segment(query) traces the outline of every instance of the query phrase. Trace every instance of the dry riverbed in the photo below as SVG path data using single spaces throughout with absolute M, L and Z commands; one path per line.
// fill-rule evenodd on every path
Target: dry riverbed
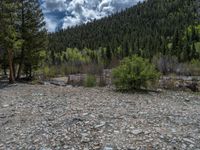
M 196 93 L 168 91 L 164 91 L 160 93 L 142 93 L 128 94 L 118 93 L 109 88 L 100 88 L 66 87 L 62 87 L 51 85 L 36 85 L 19 84 L 10 86 L 0 86 L 0 150 L 13 150 L 17 149 L 34 150 L 96 150 L 122 150 L 170 150 L 174 149 L 181 150 L 200 150 L 200 94 Z

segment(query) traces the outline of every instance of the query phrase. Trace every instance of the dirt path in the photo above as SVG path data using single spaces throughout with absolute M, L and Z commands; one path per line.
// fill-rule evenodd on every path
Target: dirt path
M 4 150 L 9 149 L 52 150 L 64 150 L 90 150 L 97 149 L 113 150 L 117 149 L 132 150 L 159 150 L 163 149 L 170 150 L 174 149 L 183 150 L 200 150 L 200 95 L 186 92 L 181 92 L 165 91 L 161 93 L 138 94 L 127 94 L 117 93 L 107 88 L 95 88 L 91 89 L 79 87 L 61 87 L 50 85 L 34 85 L 18 84 L 11 86 L 5 86 L 0 89 L 0 149 Z

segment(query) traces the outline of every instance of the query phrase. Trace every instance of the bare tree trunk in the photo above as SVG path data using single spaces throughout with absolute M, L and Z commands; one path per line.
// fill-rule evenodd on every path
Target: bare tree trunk
M 8 55 L 9 69 L 9 83 L 13 84 L 15 81 L 14 75 L 13 64 L 13 53 L 12 49 L 8 49 Z
M 16 78 L 16 68 L 14 60 L 12 63 L 13 63 L 13 74 L 15 80 Z

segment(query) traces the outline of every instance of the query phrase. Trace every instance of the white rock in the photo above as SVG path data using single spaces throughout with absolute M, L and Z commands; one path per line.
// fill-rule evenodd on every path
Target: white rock
M 9 104 L 3 104 L 3 108 L 9 107 Z
M 90 138 L 88 138 L 88 134 L 82 134 L 81 142 L 83 143 L 87 143 L 90 142 Z
M 140 129 L 134 129 L 136 130 L 132 130 L 131 133 L 135 135 L 138 135 L 144 132 Z
M 113 150 L 113 148 L 111 147 L 106 146 L 106 148 L 105 146 L 103 150 Z
M 187 138 L 183 138 L 184 141 L 192 144 L 195 144 L 195 142 Z
M 95 126 L 95 128 L 100 128 L 104 126 L 105 124 L 105 122 L 101 122 L 101 124 Z
M 172 133 L 176 133 L 176 129 L 171 129 Z

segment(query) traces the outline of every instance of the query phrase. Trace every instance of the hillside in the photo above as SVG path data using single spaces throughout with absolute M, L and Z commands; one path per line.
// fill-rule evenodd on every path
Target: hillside
M 178 57 L 180 61 L 187 61 L 188 57 L 185 58 L 183 55 L 187 56 L 190 55 L 189 60 L 199 57 L 197 53 L 199 49 L 199 33 L 200 33 L 198 9 L 197 1 L 191 0 L 148 0 L 124 11 L 113 15 L 103 19 L 94 21 L 94 22 L 71 28 L 54 33 L 49 34 L 49 50 L 55 52 L 65 51 L 68 48 L 77 48 L 81 50 L 86 47 L 96 51 L 100 47 L 107 48 L 107 54 L 112 53 L 119 47 L 123 50 L 122 57 L 132 54 L 138 54 L 151 59 L 155 54 L 160 53 L 170 55 L 174 55 Z

